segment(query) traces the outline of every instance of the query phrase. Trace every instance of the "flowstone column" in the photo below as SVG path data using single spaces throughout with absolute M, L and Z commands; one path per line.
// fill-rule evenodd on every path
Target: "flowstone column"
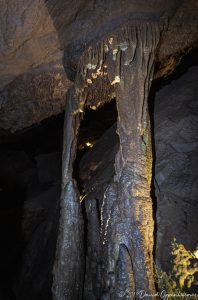
M 64 130 L 63 154 L 62 163 L 62 187 L 60 220 L 59 221 L 59 230 L 56 255 L 56 260 L 54 266 L 53 296 L 53 300 L 75 300 L 82 299 L 84 272 L 84 228 L 81 208 L 80 205 L 78 190 L 75 182 L 72 177 L 73 171 L 73 162 L 75 158 L 77 134 L 80 122 L 80 114 L 78 114 L 78 102 L 73 87 L 68 93 L 67 97 Z
M 149 299 L 154 298 L 155 290 L 153 262 L 153 230 L 154 224 L 152 212 L 153 211 L 150 187 L 152 170 L 152 154 L 148 105 L 148 94 L 153 75 L 153 69 L 155 54 L 162 29 L 158 22 L 132 20 L 95 45 L 91 46 L 85 51 L 80 60 L 74 86 L 69 94 L 66 107 L 64 152 L 63 153 L 63 179 L 59 233 L 56 258 L 54 269 L 54 277 L 53 290 L 54 300 L 81 300 L 84 281 L 84 266 L 85 258 L 84 252 L 83 221 L 78 192 L 72 177 L 73 165 L 76 149 L 76 141 L 81 115 L 86 105 L 95 109 L 107 101 L 116 98 L 118 115 L 117 127 L 120 143 L 119 150 L 116 156 L 115 165 L 115 175 L 105 192 L 100 214 L 100 239 L 102 244 L 98 255 L 103 254 L 100 259 L 93 257 L 89 258 L 96 266 L 99 260 L 102 274 L 99 285 L 101 288 L 100 299 L 106 300 L 129 299 L 140 299 L 143 294 L 148 294 Z M 93 272 L 86 277 L 92 287 L 91 280 L 96 277 Z M 97 252 L 93 250 L 95 246 L 94 241 L 87 246 L 91 248 L 89 254 Z M 88 228 L 94 232 L 95 228 Z M 89 239 L 93 235 L 89 232 Z
M 117 239 L 127 247 L 131 258 L 135 285 L 133 293 L 138 298 L 143 294 L 155 294 L 155 290 L 153 264 L 153 233 L 154 227 L 152 201 L 151 196 L 152 154 L 150 124 L 148 105 L 148 95 L 151 82 L 153 75 L 153 66 L 156 47 L 158 43 L 160 30 L 158 24 L 145 22 L 132 29 L 132 37 L 127 49 L 119 52 L 120 68 L 120 74 L 115 74 L 121 79 L 116 89 L 118 116 L 117 132 L 120 139 L 120 148 L 117 154 L 115 166 L 116 172 L 115 180 L 117 184 L 117 194 L 115 208 L 122 214 L 122 218 L 118 218 L 118 222 L 113 220 L 114 226 L 117 227 L 115 247 L 116 252 L 118 247 Z
M 151 196 L 152 154 L 150 124 L 148 105 L 148 97 L 150 85 L 152 80 L 155 54 L 159 40 L 162 27 L 158 22 L 144 21 L 133 21 L 127 23 L 97 44 L 88 48 L 81 58 L 76 81 L 76 91 L 81 103 L 95 108 L 112 97 L 116 97 L 118 114 L 117 131 L 120 141 L 120 147 L 116 157 L 114 179 L 105 192 L 101 213 L 101 236 L 103 251 L 103 288 L 102 299 L 139 299 L 143 293 L 152 296 L 155 292 L 153 257 L 153 233 L 154 227 L 152 201 Z

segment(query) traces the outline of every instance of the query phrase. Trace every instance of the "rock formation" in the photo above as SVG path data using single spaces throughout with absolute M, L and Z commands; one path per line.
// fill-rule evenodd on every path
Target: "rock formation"
M 0 2 L 2 16 L 0 38 L 1 42 L 0 55 L 0 130 L 1 192 L 3 200 L 2 214 L 11 214 L 15 228 L 17 249 L 12 249 L 7 241 L 10 230 L 2 233 L 7 245 L 2 251 L 2 256 L 14 258 L 7 272 L 4 262 L 1 270 L 7 274 L 0 291 L 1 299 L 74 300 L 94 300 L 141 299 L 142 295 L 154 299 L 161 296 L 159 291 L 196 293 L 197 260 L 196 237 L 197 154 L 197 116 L 196 85 L 198 71 L 193 56 L 196 51 L 198 36 L 198 1 L 131 0 L 117 1 L 74 1 L 53 0 L 5 1 Z M 177 66 L 186 54 L 189 59 L 186 74 L 179 73 Z M 65 110 L 64 125 L 62 116 L 56 117 Z M 63 148 L 62 159 L 60 164 L 61 148 Z

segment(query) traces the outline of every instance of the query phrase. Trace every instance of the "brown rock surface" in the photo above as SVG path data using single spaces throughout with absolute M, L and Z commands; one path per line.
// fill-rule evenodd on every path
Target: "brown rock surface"
M 198 22 L 198 5 L 196 0 L 172 1 L 157 0 L 149 1 L 135 1 L 123 0 L 121 6 L 120 1 L 88 1 L 80 0 L 76 1 L 48 0 L 9 1 L 1 0 L 0 5 L 0 79 L 0 127 L 14 131 L 28 127 L 63 110 L 65 95 L 68 88 L 69 82 L 64 72 L 63 63 L 69 78 L 74 78 L 79 57 L 84 49 L 91 43 L 99 39 L 129 19 L 154 19 L 159 18 L 167 25 L 162 37 L 160 46 L 158 50 L 159 70 L 156 76 L 164 76 L 172 71 L 182 55 L 195 45 L 198 38 L 197 26 Z M 59 75 L 61 79 L 61 87 L 59 86 L 60 80 L 56 80 Z M 35 96 L 35 88 L 37 91 Z

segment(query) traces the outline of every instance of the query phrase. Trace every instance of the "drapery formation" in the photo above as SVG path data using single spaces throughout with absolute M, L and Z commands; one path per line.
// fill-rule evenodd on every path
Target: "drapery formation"
M 152 22 L 148 20 L 140 21 L 133 20 L 124 25 L 95 45 L 90 46 L 83 54 L 80 60 L 74 85 L 68 94 L 66 105 L 66 113 L 64 129 L 63 174 L 60 225 L 54 274 L 53 294 L 55 300 L 77 300 L 83 297 L 84 276 L 85 268 L 84 239 L 83 219 L 77 187 L 72 176 L 78 130 L 86 106 L 96 109 L 107 101 L 116 98 L 118 115 L 117 128 L 120 143 L 115 162 L 115 175 L 105 192 L 100 211 L 100 221 L 97 226 L 99 231 L 100 245 L 100 267 L 96 273 L 101 275 L 86 274 L 86 281 L 98 280 L 100 299 L 129 299 L 138 298 L 138 292 L 142 290 L 149 294 L 155 293 L 155 289 L 153 265 L 153 231 L 152 200 L 150 194 L 150 188 L 152 172 L 152 155 L 149 114 L 148 109 L 148 96 L 153 74 L 154 60 L 162 26 L 159 22 Z M 96 258 L 90 257 L 91 260 L 95 260 L 94 270 L 97 270 L 97 263 L 98 259 L 96 251 L 89 249 L 95 246 L 94 234 L 90 234 L 91 227 L 89 227 L 88 234 L 89 255 L 96 253 Z M 87 199 L 92 204 L 94 209 L 94 201 Z M 92 217 L 89 210 L 88 218 Z

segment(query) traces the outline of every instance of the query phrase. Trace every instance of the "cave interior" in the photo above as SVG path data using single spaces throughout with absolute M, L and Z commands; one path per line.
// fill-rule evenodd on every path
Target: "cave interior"
M 135 38 L 129 39 L 129 25 L 115 31 L 108 37 L 102 25 L 100 31 L 96 25 L 96 37 L 90 35 L 89 48 L 78 49 L 79 37 L 66 48 L 63 58 L 64 71 L 55 80 L 46 68 L 41 70 L 49 77 L 37 80 L 37 69 L 34 74 L 18 75 L 11 83 L 7 83 L 0 92 L 0 100 L 4 101 L 0 109 L 0 234 L 1 238 L 0 259 L 0 300 L 100 300 L 135 299 L 150 299 L 149 294 L 166 291 L 169 295 L 184 292 L 193 299 L 198 299 L 198 228 L 197 224 L 198 208 L 198 51 L 196 42 L 184 53 L 162 63 L 154 60 L 154 54 L 159 44 L 161 27 L 154 23 L 150 26 L 132 20 L 132 28 L 135 32 Z M 24 85 L 25 80 L 32 82 L 33 95 L 42 101 L 26 109 L 20 85 Z M 67 93 L 56 96 L 59 100 L 49 96 L 45 84 L 52 86 L 61 93 L 67 85 Z M 38 80 L 43 86 L 43 94 L 36 95 Z M 67 76 L 75 84 L 62 83 L 62 77 Z M 53 10 L 50 5 L 52 1 L 45 1 L 53 20 Z M 115 50 L 111 46 L 116 37 L 120 48 Z M 54 26 L 58 28 L 64 17 L 60 14 L 60 21 L 54 20 Z M 138 37 L 146 35 L 147 42 L 140 44 Z M 133 55 L 131 53 L 136 38 L 137 42 Z M 125 45 L 125 34 L 130 43 Z M 98 7 L 99 12 L 103 4 L 102 0 Z M 131 54 L 134 58 L 128 63 Z M 96 72 L 94 62 L 99 68 Z M 132 97 L 134 105 L 130 107 Z M 76 60 L 80 61 L 76 68 Z

